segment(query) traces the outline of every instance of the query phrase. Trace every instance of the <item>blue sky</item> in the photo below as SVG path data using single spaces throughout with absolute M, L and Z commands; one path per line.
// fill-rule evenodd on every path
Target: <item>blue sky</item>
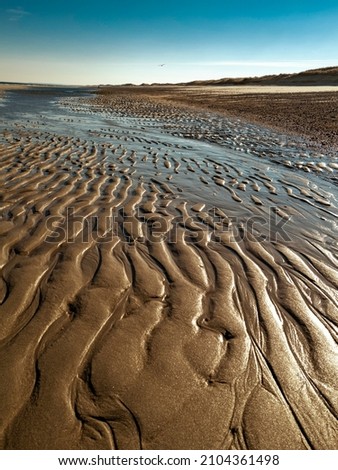
M 246 76 L 298 71 L 321 66 L 338 65 L 338 0 L 285 0 L 274 5 L 273 1 L 183 0 L 173 0 L 164 2 L 159 0 L 119 1 L 98 0 L 89 2 L 76 0 L 40 1 L 0 1 L 0 81 L 9 81 L 74 84 L 178 82 L 199 79 L 214 79 L 229 76 Z

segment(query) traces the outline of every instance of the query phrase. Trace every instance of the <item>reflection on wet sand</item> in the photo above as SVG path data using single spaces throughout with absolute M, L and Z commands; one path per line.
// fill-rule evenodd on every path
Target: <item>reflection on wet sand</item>
M 283 155 L 259 135 L 253 152 L 240 152 L 240 134 L 237 147 L 176 138 L 174 126 L 186 125 L 188 117 L 176 112 L 171 121 L 135 116 L 132 122 L 117 116 L 107 127 L 94 125 L 83 138 L 75 134 L 56 134 L 19 125 L 4 132 L 0 146 L 1 217 L 0 286 L 1 442 L 4 449 L 325 449 L 338 448 L 337 330 L 337 203 L 335 189 L 337 162 L 320 157 L 312 163 L 318 170 L 306 172 L 296 165 L 300 155 L 288 151 L 290 165 L 283 164 Z M 271 155 L 258 155 L 264 145 L 271 148 Z M 94 109 L 81 103 L 81 112 L 89 114 Z M 104 102 L 95 110 L 105 114 Z M 72 114 L 72 119 L 81 121 L 81 115 Z

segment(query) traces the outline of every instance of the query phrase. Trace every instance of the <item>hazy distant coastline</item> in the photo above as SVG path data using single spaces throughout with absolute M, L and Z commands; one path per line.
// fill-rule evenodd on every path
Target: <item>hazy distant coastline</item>
M 218 79 L 202 80 L 197 80 L 186 82 L 171 83 L 165 82 L 147 83 L 143 83 L 139 86 L 157 86 L 161 85 L 176 86 L 246 86 L 254 85 L 269 86 L 338 86 L 338 66 L 328 67 L 308 70 L 297 73 L 288 73 L 269 75 L 245 77 L 226 77 Z M 98 87 L 111 86 L 138 86 L 132 82 L 115 85 L 110 83 L 102 84 L 90 84 L 86 85 L 47 83 L 17 82 L 0 81 L 0 90 L 11 88 L 19 88 L 27 86 L 50 86 L 89 87 L 100 86 Z

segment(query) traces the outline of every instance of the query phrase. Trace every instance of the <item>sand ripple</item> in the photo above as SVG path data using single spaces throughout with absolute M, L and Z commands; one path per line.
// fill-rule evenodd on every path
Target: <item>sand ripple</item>
M 161 133 L 146 131 L 139 123 L 93 128 L 87 138 L 14 128 L 0 143 L 0 330 L 1 398 L 0 405 L 2 448 L 11 449 L 337 449 L 338 429 L 337 355 L 338 321 L 337 201 L 332 180 L 315 179 L 291 167 L 215 145 L 176 138 L 164 132 L 160 118 L 156 124 Z

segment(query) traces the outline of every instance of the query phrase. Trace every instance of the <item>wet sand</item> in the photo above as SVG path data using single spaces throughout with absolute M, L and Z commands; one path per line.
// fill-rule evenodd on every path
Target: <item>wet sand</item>
M 23 89 L 27 88 L 28 85 L 22 84 L 15 84 L 7 83 L 9 84 L 4 83 L 0 84 L 0 96 L 4 94 L 7 91 L 14 90 Z
M 144 97 L 154 101 L 168 102 L 175 105 L 188 106 L 198 110 L 206 110 L 219 113 L 228 117 L 238 118 L 283 132 L 308 139 L 313 145 L 326 151 L 332 150 L 338 153 L 338 86 L 244 86 L 199 86 L 191 86 L 115 87 L 103 87 L 100 92 L 111 96 L 123 94 Z
M 338 316 L 337 157 L 311 149 L 305 141 L 250 124 L 125 94 L 62 98 L 23 93 L 11 94 L 0 123 L 0 289 L 1 447 L 7 449 L 338 449 L 338 377 Z

